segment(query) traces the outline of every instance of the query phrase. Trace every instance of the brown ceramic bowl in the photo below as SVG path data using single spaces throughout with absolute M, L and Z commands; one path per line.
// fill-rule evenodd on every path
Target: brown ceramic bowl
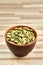
M 15 26 L 10 28 L 6 31 L 5 36 L 5 40 L 9 49 L 11 50 L 13 54 L 20 57 L 25 56 L 33 49 L 36 43 L 37 39 L 37 35 L 36 31 L 32 28 L 28 26 L 24 26 L 22 27 L 27 27 L 33 30 L 35 36 L 35 40 L 28 44 L 23 45 L 19 45 L 12 43 L 10 42 L 12 41 L 8 41 L 6 37 L 7 33 L 12 29 L 16 27 L 21 27 L 19 26 Z

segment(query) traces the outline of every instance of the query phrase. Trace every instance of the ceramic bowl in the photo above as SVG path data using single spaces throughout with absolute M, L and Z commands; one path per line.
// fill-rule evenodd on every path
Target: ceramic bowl
M 35 37 L 34 41 L 31 42 L 31 43 L 23 45 L 19 45 L 12 43 L 10 42 L 12 41 L 8 41 L 6 37 L 8 32 L 14 28 L 17 27 L 22 27 L 18 25 L 19 26 L 14 26 L 8 29 L 5 34 L 5 40 L 7 44 L 8 47 L 14 55 L 21 57 L 26 56 L 34 47 L 36 43 L 37 39 L 37 32 L 32 28 L 28 26 L 22 26 L 25 27 L 32 29 L 34 33 Z

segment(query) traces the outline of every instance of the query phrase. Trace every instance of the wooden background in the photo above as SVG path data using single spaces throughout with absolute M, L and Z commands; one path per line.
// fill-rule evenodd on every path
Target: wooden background
M 43 65 L 43 0 L 0 0 L 0 65 Z M 37 31 L 38 35 L 38 39 L 36 44 L 34 48 L 27 56 L 22 58 L 18 58 L 12 54 L 10 50 L 8 48 L 5 42 L 4 36 L 5 32 L 9 27 L 10 27 L 16 25 L 27 25 L 32 27 Z

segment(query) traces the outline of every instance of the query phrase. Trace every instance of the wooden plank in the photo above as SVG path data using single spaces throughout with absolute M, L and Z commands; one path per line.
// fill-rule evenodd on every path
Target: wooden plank
M 43 7 L 38 7 L 40 8 L 34 7 L 29 8 L 23 7 L 4 7 L 6 8 L 0 7 L 0 12 L 13 12 L 18 11 L 16 12 L 23 11 L 27 12 L 26 11 L 28 12 L 30 11 L 35 12 L 33 11 L 43 13 Z
M 37 16 L 33 16 L 29 15 L 31 16 L 26 15 L 25 17 L 25 15 L 21 15 L 13 16 L 14 17 L 10 16 L 11 17 L 7 16 L 4 16 L 4 18 L 1 14 L 0 19 L 1 21 L 2 19 L 5 20 L 15 20 L 26 19 L 40 19 L 38 18 L 43 19 L 43 16 L 35 15 Z
M 39 1 L 35 0 L 31 0 L 33 1 L 29 0 L 25 1 L 26 0 L 15 0 L 17 1 L 11 0 L 0 0 L 0 2 L 4 3 L 8 2 L 6 3 L 42 3 L 43 1 L 43 0 L 37 0 Z
M 32 2 L 34 3 L 30 2 L 23 2 L 19 3 L 11 2 L 0 2 L 0 7 L 5 7 L 8 6 L 13 7 L 11 6 L 15 7 L 15 6 L 19 7 L 23 5 L 27 5 L 31 6 L 32 5 L 34 7 L 33 5 L 38 6 L 36 7 L 40 6 L 38 7 L 42 6 L 41 7 L 43 6 L 43 2 Z M 5 5 L 6 5 L 7 6 L 5 6 Z
M 11 19 L 12 20 L 17 19 L 18 20 L 22 18 L 18 16 L 19 17 L 16 16 L 14 17 L 0 17 L 0 20 L 4 19 L 3 20 L 7 19 L 7 20 Z
M 35 28 L 37 32 L 37 29 L 39 33 L 40 32 L 42 34 L 41 32 L 43 31 L 43 24 L 5 24 L 7 25 L 3 24 L 5 25 L 1 24 L 0 27 L 0 31 L 5 30 L 6 30 L 11 27 L 19 25 L 26 25 L 34 28 L 34 30 Z
M 43 4 L 0 4 L 0 9 L 1 7 L 4 8 L 8 8 L 12 7 L 11 8 L 16 7 L 20 7 L 23 8 L 21 7 L 25 8 L 29 8 L 33 7 L 31 8 L 35 7 L 39 8 L 40 6 L 42 9 L 43 5 Z
M 26 60 L 31 59 L 43 59 L 43 53 L 38 53 L 40 54 L 30 52 L 26 57 L 22 58 L 21 57 L 22 60 L 25 59 L 23 60 L 28 59 Z M 0 54 L 0 60 L 3 59 L 3 60 L 6 59 L 12 59 L 16 60 L 19 59 L 18 60 L 21 58 L 18 58 L 12 54 L 13 53 L 7 54 L 2 54 L 4 53 Z
M 43 19 L 0 19 L 0 23 L 1 25 L 4 24 L 2 25 L 14 24 L 14 25 L 17 24 L 33 24 L 31 23 L 35 24 L 39 24 L 43 23 Z
M 22 7 L 29 8 L 38 7 L 36 8 L 40 7 L 43 7 L 43 4 L 28 4 L 26 5 L 22 5 Z
M 23 60 L 19 59 L 21 60 L 0 60 L 0 64 L 3 65 L 10 65 L 8 64 L 13 65 L 27 65 L 25 64 L 29 65 L 28 64 L 32 65 L 36 65 L 37 62 L 37 65 L 43 65 L 43 60 Z M 22 61 L 22 62 L 21 63 L 21 61 Z M 5 64 L 5 62 L 6 62 L 6 63 Z M 39 64 L 39 62 L 40 62 L 40 63 Z
M 25 11 L 21 12 L 16 12 L 18 11 L 14 12 L 0 12 L 0 17 L 2 14 L 2 17 L 5 16 L 11 15 L 12 17 L 15 16 L 15 17 L 18 16 L 27 15 L 27 16 L 31 15 L 29 16 L 33 15 L 33 16 L 37 15 L 41 15 L 42 17 L 43 13 L 36 12 L 32 12 L 31 10 L 31 12 L 29 11 L 23 12 Z
M 43 16 L 43 13 L 33 12 L 17 12 L 11 13 L 7 12 L 9 13 L 5 12 L 6 13 L 2 12 L 4 13 L 0 12 L 0 19 L 7 19 L 5 18 L 9 19 L 12 18 L 10 19 L 14 18 L 12 19 L 17 19 L 18 16 L 19 19 L 24 18 L 28 18 L 31 19 L 29 18 L 33 19 L 32 18 L 36 19 L 41 18 L 42 20 Z

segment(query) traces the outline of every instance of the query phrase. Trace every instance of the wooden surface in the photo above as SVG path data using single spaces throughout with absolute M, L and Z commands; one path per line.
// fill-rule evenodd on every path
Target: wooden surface
M 43 0 L 10 0 L 12 1 L 8 0 L 0 0 L 0 65 L 43 65 Z M 17 58 L 19 57 L 14 56 L 8 48 L 5 42 L 4 35 L 6 30 L 10 27 L 11 27 L 17 25 L 27 25 L 32 27 L 37 31 L 38 35 L 38 39 L 36 44 L 34 48 L 27 56 L 22 58 Z

